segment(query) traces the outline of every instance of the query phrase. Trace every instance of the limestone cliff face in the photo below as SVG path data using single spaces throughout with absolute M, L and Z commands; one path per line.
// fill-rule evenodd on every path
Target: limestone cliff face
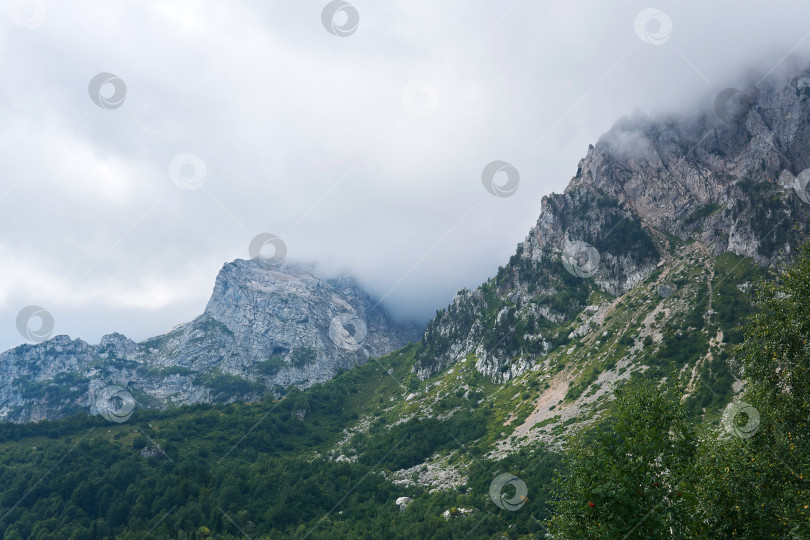
M 714 110 L 686 118 L 650 118 L 637 114 L 621 120 L 594 145 L 590 146 L 565 191 L 545 197 L 538 221 L 505 267 L 475 291 L 460 290 L 451 305 L 430 322 L 423 338 L 424 348 L 415 370 L 423 379 L 472 354 L 481 373 L 500 383 L 530 369 L 548 351 L 566 341 L 555 333 L 560 323 L 585 309 L 592 294 L 621 295 L 640 283 L 681 244 L 698 240 L 718 254 L 729 251 L 766 265 L 789 250 L 798 238 L 806 236 L 810 206 L 808 190 L 810 151 L 810 70 L 781 76 L 741 91 L 730 91 L 719 96 Z
M 163 407 L 169 404 L 246 400 L 255 399 L 270 391 L 279 392 L 291 384 L 304 387 L 329 379 L 339 371 L 391 352 L 420 337 L 416 326 L 396 324 L 351 278 L 322 279 L 304 267 L 289 265 L 266 269 L 258 260 L 238 260 L 224 265 L 217 278 L 215 287 L 204 313 L 189 323 L 180 325 L 165 334 L 137 343 L 120 334 L 105 335 L 98 346 L 62 335 L 36 345 L 24 345 L 0 354 L 0 421 L 33 421 L 56 418 L 82 410 L 97 412 L 95 399 L 100 389 L 112 384 L 128 389 L 141 406 Z
M 752 86 L 736 96 L 736 102 L 717 101 L 718 114 L 703 114 L 693 118 L 652 120 L 638 115 L 621 121 L 596 144 L 579 163 L 577 174 L 566 189 L 566 193 L 589 188 L 596 189 L 615 199 L 649 227 L 684 239 L 697 239 L 719 252 L 728 251 L 767 262 L 785 247 L 787 238 L 780 234 L 785 224 L 806 212 L 806 179 L 797 177 L 810 166 L 810 155 L 807 150 L 810 143 L 810 73 L 804 72 Z M 777 207 L 766 199 L 783 195 L 790 199 Z

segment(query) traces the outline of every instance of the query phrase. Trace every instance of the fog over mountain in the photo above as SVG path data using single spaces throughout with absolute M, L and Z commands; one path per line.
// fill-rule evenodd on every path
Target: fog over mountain
M 436 309 L 447 305 L 457 288 L 477 286 L 506 261 L 538 217 L 542 196 L 563 189 L 576 172 L 573 166 L 617 118 L 639 111 L 651 115 L 709 109 L 722 89 L 743 85 L 752 71 L 765 78 L 808 55 L 810 6 L 793 2 L 663 2 L 655 7 L 633 1 L 596 4 L 583 2 L 353 2 L 354 13 L 336 13 L 331 28 L 323 17 L 325 2 L 95 2 L 65 3 L 11 0 L 0 23 L 0 68 L 5 78 L 0 94 L 0 143 L 4 149 L 0 191 L 0 315 L 0 350 L 23 342 L 14 320 L 29 305 L 43 306 L 54 318 L 54 332 L 95 342 L 114 330 L 140 341 L 201 314 L 223 262 L 250 256 L 250 241 L 263 232 L 281 238 L 289 261 L 314 261 L 325 274 L 351 273 L 398 318 L 425 321 Z M 496 159 L 511 165 L 519 180 L 512 196 L 495 196 L 482 187 L 482 170 Z M 632 139 L 612 141 L 632 152 Z

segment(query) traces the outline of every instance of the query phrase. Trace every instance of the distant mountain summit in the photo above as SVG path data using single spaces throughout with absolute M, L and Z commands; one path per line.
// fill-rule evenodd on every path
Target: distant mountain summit
M 563 193 L 544 196 L 539 220 L 498 275 L 474 290 L 460 290 L 452 302 L 429 323 L 415 370 L 423 380 L 466 358 L 474 356 L 477 370 L 497 382 L 505 382 L 536 367 L 541 358 L 575 337 L 567 326 L 578 317 L 587 320 L 600 302 L 623 295 L 650 278 L 659 269 L 684 257 L 679 248 L 697 243 L 713 257 L 728 253 L 752 259 L 763 266 L 788 253 L 808 232 L 810 202 L 810 69 L 767 78 L 742 90 L 730 88 L 718 94 L 711 109 L 689 117 L 650 118 L 640 113 L 621 119 L 589 149 Z
M 82 410 L 99 412 L 95 401 L 101 389 L 114 384 L 130 392 L 141 406 L 162 407 L 172 404 L 250 400 L 269 392 L 281 393 L 290 385 L 305 387 L 332 378 L 337 372 L 386 354 L 420 338 L 420 329 L 413 325 L 398 324 L 350 277 L 327 279 L 316 276 L 313 270 L 296 264 L 267 267 L 261 259 L 232 261 L 221 268 L 205 312 L 190 322 L 179 325 L 167 333 L 137 343 L 118 333 L 104 336 L 98 346 L 60 335 L 37 345 L 23 345 L 0 354 L 0 420 L 18 422 L 57 418 Z

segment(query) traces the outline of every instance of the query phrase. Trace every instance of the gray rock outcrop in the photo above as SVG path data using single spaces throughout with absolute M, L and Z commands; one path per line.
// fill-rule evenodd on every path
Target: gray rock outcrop
M 97 346 L 61 335 L 39 344 L 20 346 L 0 354 L 0 420 L 19 422 L 58 418 L 78 411 L 100 412 L 96 399 L 101 389 L 115 384 L 131 392 L 139 406 L 157 407 L 184 404 L 254 400 L 269 392 L 281 393 L 290 385 L 306 387 L 333 377 L 339 372 L 388 353 L 418 339 L 420 331 L 416 326 L 396 323 L 352 278 L 322 279 L 303 266 L 289 264 L 276 268 L 267 268 L 258 260 L 239 260 L 223 265 L 204 313 L 192 321 L 175 327 L 165 334 L 137 343 L 117 332 L 103 337 Z
M 588 303 L 588 296 L 597 290 L 617 297 L 643 281 L 678 245 L 699 241 L 717 254 L 731 252 L 768 265 L 788 252 L 799 238 L 806 237 L 810 212 L 810 70 L 774 75 L 741 91 L 732 90 L 719 94 L 713 110 L 687 118 L 650 118 L 639 113 L 623 119 L 591 146 L 564 192 L 544 197 L 539 218 L 506 266 L 476 290 L 461 290 L 427 327 L 415 372 L 424 379 L 467 357 L 474 356 L 477 370 L 496 382 L 504 382 L 530 369 L 546 352 L 566 341 L 555 333 L 559 324 L 580 312 Z

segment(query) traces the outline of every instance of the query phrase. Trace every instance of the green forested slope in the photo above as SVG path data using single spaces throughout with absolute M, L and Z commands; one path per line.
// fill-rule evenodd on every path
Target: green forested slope
M 562 538 L 668 537 L 676 529 L 682 537 L 801 537 L 807 526 L 807 417 L 810 258 L 808 254 L 766 287 L 757 307 L 751 305 L 753 283 L 761 272 L 749 260 L 731 255 L 712 256 L 698 246 L 684 246 L 671 261 L 621 298 L 592 294 L 588 302 L 600 308 L 591 315 L 582 312 L 559 324 L 567 343 L 537 360 L 536 368 L 500 385 L 478 373 L 473 357 L 422 381 L 413 373 L 423 346 L 417 343 L 304 391 L 290 390 L 284 399 L 245 404 L 203 405 L 160 411 L 138 408 L 125 423 L 110 423 L 99 417 L 76 416 L 56 422 L 0 425 L 0 533 L 6 538 L 543 538 L 550 526 Z M 750 429 L 749 417 L 736 404 L 740 377 L 748 384 L 742 398 L 757 410 L 759 424 L 749 437 L 732 428 Z M 525 499 L 513 484 L 500 492 L 512 507 L 489 494 L 502 473 L 514 474 L 526 488 Z M 402 512 L 394 502 L 405 496 L 414 499 Z M 723 413 L 731 400 L 733 416 L 731 425 Z M 587 322 L 592 326 L 586 333 L 573 332 Z M 155 457 L 142 456 L 145 446 Z

